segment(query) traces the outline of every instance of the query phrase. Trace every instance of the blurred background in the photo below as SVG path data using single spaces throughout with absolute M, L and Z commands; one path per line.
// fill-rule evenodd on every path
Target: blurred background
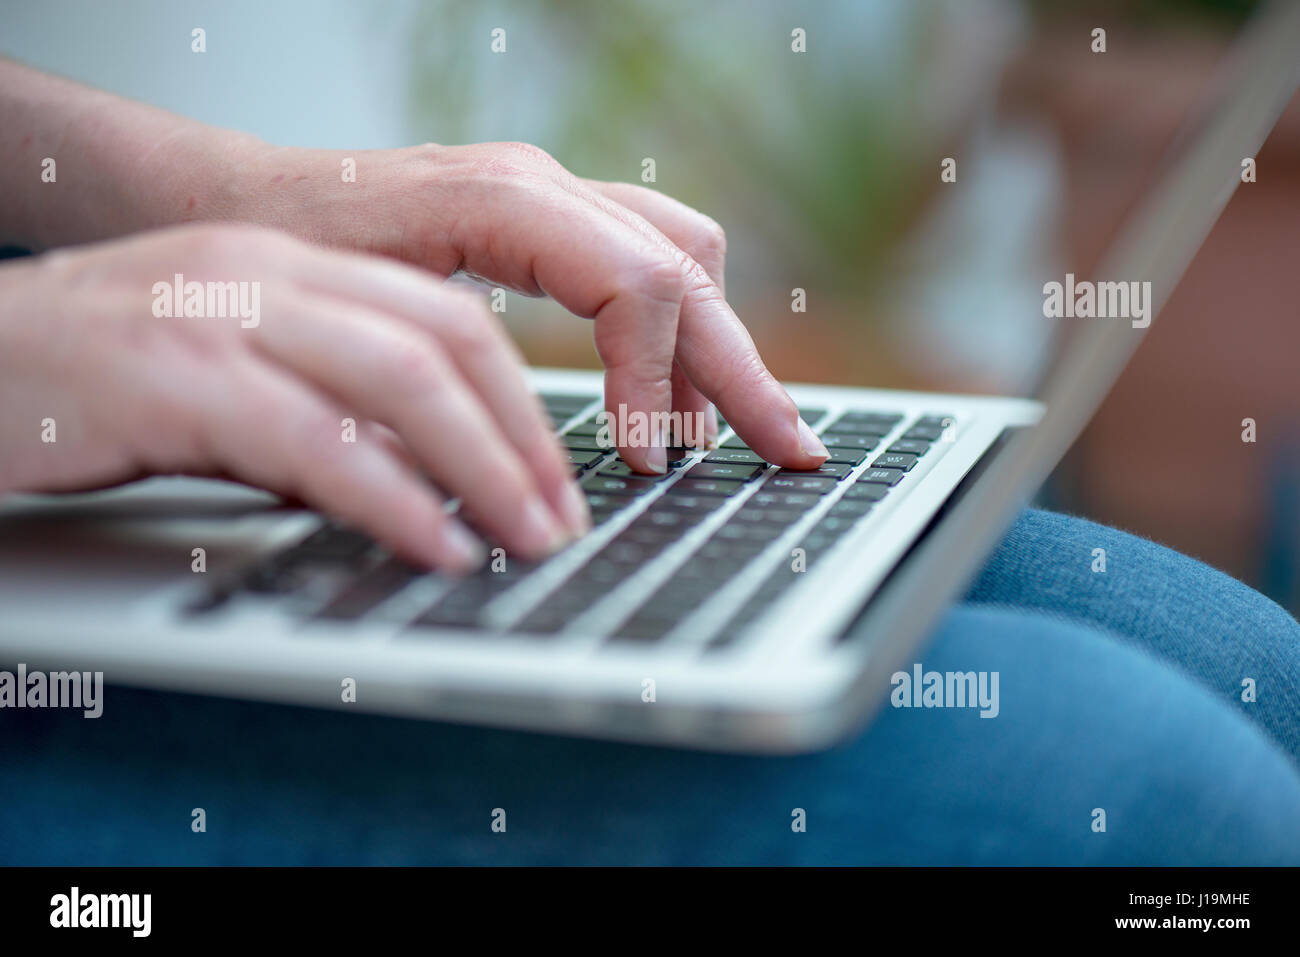
M 45 0 L 37 4 L 0 0 L 0 53 L 212 123 L 247 130 L 278 144 L 354 148 L 519 139 L 541 145 L 579 176 L 644 182 L 710 214 L 728 229 L 728 295 L 775 373 L 787 380 L 983 392 L 1027 393 L 1060 327 L 1042 317 L 1042 284 L 1069 271 L 1086 277 L 1123 219 L 1165 168 L 1170 141 L 1204 94 L 1214 67 L 1255 4 L 1242 0 L 815 0 L 801 4 L 764 0 L 391 0 L 365 3 L 340 0 Z M 1300 263 L 1300 104 L 1294 101 L 1257 159 L 1258 182 L 1241 187 L 1123 378 L 1043 495 L 1043 502 L 1154 538 L 1230 572 L 1295 611 L 1300 609 L 1300 307 L 1289 281 Z M 534 363 L 594 368 L 589 325 L 546 303 L 510 296 L 504 317 Z M 1258 442 L 1242 443 L 1242 418 L 1257 422 Z M 191 53 L 191 30 L 205 29 L 207 52 Z M 940 180 L 944 158 L 955 159 L 955 182 Z M 792 311 L 794 290 L 804 290 L 807 311 Z M 1092 50 L 1098 27 L 1105 29 L 1105 53 Z

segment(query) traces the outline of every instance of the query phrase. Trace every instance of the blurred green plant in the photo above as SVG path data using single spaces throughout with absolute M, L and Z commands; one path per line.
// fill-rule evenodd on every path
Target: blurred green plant
M 683 0 L 543 0 L 504 8 L 449 1 L 422 6 L 412 29 L 414 126 L 439 142 L 530 138 L 578 174 L 596 178 L 637 181 L 643 156 L 657 159 L 658 188 L 723 220 L 734 236 L 738 224 L 766 262 L 786 273 L 854 298 L 888 262 L 885 253 L 917 211 L 922 192 L 937 175 L 935 164 L 914 162 L 922 143 L 916 124 L 927 14 L 907 12 L 893 40 L 897 69 L 870 71 L 865 52 L 827 26 L 810 33 L 813 53 L 792 54 L 790 27 L 807 23 L 806 11 L 747 1 L 700 6 Z M 508 54 L 493 60 L 488 35 L 499 22 L 509 22 Z M 451 37 L 482 36 L 482 43 L 449 43 Z

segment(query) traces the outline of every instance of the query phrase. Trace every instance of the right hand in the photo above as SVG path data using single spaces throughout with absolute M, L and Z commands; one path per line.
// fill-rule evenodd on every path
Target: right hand
M 587 507 L 568 463 L 526 381 L 517 349 L 482 301 L 412 267 L 379 258 L 321 249 L 270 230 L 249 226 L 189 226 L 58 251 L 0 268 L 0 491 L 80 491 L 160 472 L 227 476 L 298 499 L 368 533 L 410 561 L 452 572 L 466 572 L 482 562 L 483 548 L 420 473 L 427 474 L 447 495 L 459 497 L 473 522 L 514 555 L 539 559 L 590 528 Z M 170 283 L 178 272 L 186 282 L 260 282 L 260 320 L 155 317 L 153 284 Z M 54 419 L 56 442 L 42 442 L 42 421 Z M 344 418 L 356 420 L 356 442 L 344 441 Z

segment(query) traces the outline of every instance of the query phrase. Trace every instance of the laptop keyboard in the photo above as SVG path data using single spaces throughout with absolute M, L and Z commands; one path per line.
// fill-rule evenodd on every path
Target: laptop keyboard
M 266 558 L 209 594 L 192 609 L 206 612 L 237 596 L 279 598 L 310 620 L 357 621 L 372 617 L 399 624 L 403 640 L 431 640 L 448 628 L 544 639 L 566 633 L 600 636 L 616 643 L 658 642 L 676 632 L 706 636 L 713 647 L 726 647 L 884 499 L 908 491 L 908 475 L 955 421 L 950 416 L 932 413 L 909 421 L 890 411 L 849 411 L 832 416 L 818 407 L 799 410 L 830 451 L 826 464 L 811 472 L 770 467 L 720 420 L 722 442 L 717 450 L 670 449 L 667 476 L 647 476 L 632 472 L 615 452 L 597 443 L 598 395 L 542 395 L 592 512 L 593 533 L 542 563 L 529 563 L 500 554 L 479 572 L 458 580 L 422 571 L 388 554 L 362 533 L 327 523 L 304 540 Z

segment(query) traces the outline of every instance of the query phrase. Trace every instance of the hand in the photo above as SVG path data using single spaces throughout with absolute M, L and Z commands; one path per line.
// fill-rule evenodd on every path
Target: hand
M 661 194 L 641 187 L 581 181 L 536 147 L 512 143 L 349 152 L 272 148 L 252 137 L 210 127 L 0 60 L 0 154 L 1 238 L 37 249 L 106 238 L 188 221 L 240 221 L 269 225 L 320 244 L 389 255 L 446 276 L 459 269 L 529 294 L 548 294 L 575 313 L 595 319 L 595 344 L 606 369 L 606 405 L 613 414 L 623 405 L 645 423 L 672 413 L 700 413 L 705 437 L 716 431 L 710 399 L 761 456 L 785 467 L 814 468 L 826 457 L 823 445 L 799 419 L 795 405 L 766 369 L 745 329 L 724 300 L 725 239 L 718 224 Z M 661 436 L 655 444 L 620 444 L 620 452 L 634 469 L 659 472 L 665 460 Z M 52 191 L 33 174 L 42 157 L 57 154 L 62 162 L 96 175 L 65 178 Z M 355 182 L 344 182 L 344 161 L 355 162 Z
M 448 495 L 459 497 L 472 519 L 507 550 L 527 558 L 540 558 L 590 526 L 585 501 L 525 379 L 517 352 L 484 303 L 411 267 L 384 259 L 321 249 L 254 226 L 191 226 L 62 251 L 0 268 L 0 491 L 85 489 L 156 473 L 220 474 L 296 497 L 367 532 L 412 561 L 459 573 L 481 562 L 482 548 L 419 473 L 427 473 Z M 240 318 L 176 318 L 155 313 L 158 297 L 178 273 L 188 282 L 251 283 Z M 43 421 L 53 419 L 55 442 L 42 441 Z M 355 441 L 347 442 L 345 419 L 356 420 Z
M 814 468 L 825 459 L 825 448 L 798 416 L 797 407 L 767 369 L 724 295 L 725 236 L 714 221 L 655 191 L 628 184 L 600 183 L 576 178 L 539 148 L 513 143 L 449 147 L 430 145 L 398 150 L 345 152 L 272 148 L 243 139 L 238 146 L 213 151 L 232 158 L 227 189 L 193 214 L 259 221 L 320 243 L 383 253 L 447 276 L 459 269 L 529 295 L 549 295 L 577 315 L 595 319 L 595 345 L 606 370 L 605 406 L 613 414 L 622 405 L 648 422 L 669 412 L 701 416 L 706 443 L 718 435 L 714 402 L 737 433 L 768 461 L 795 468 Z M 647 472 L 664 471 L 663 438 L 644 446 L 620 445 L 620 452 L 633 468 Z M 356 182 L 345 182 L 341 172 L 345 159 L 355 161 Z

